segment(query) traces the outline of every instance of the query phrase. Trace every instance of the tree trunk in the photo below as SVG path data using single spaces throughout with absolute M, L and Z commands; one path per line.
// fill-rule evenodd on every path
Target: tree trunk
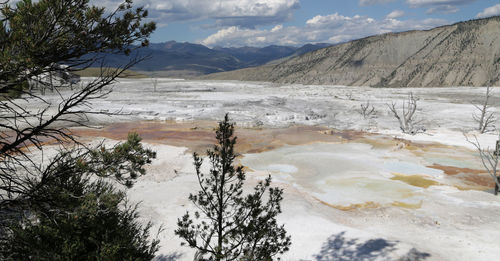
M 499 181 L 495 183 L 495 186 L 494 195 L 498 195 L 499 188 L 498 183 L 500 183 L 500 177 L 497 177 L 497 181 Z
M 49 77 L 51 92 L 53 92 L 54 88 L 52 75 L 52 71 L 49 71 Z

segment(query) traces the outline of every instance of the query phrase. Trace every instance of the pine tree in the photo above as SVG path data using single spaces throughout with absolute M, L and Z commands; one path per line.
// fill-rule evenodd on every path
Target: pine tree
M 209 174 L 201 173 L 202 159 L 198 154 L 194 154 L 194 164 L 200 187 L 200 191 L 196 194 L 192 194 L 188 197 L 198 209 L 194 214 L 194 219 L 188 211 L 182 218 L 178 219 L 178 229 L 174 232 L 185 241 L 190 248 L 195 248 L 199 257 L 209 256 L 207 260 L 269 260 L 278 255 L 288 251 L 291 241 L 283 225 L 279 226 L 275 217 L 281 213 L 280 203 L 282 199 L 283 189 L 269 187 L 272 181 L 270 176 L 256 185 L 251 193 L 243 196 L 243 187 L 245 179 L 244 166 L 234 166 L 234 161 L 238 156 L 233 149 L 237 140 L 234 136 L 234 124 L 230 122 L 227 114 L 216 130 L 216 138 L 219 143 L 207 152 L 211 167 Z M 262 201 L 267 195 L 267 203 Z
M 144 166 L 156 157 L 156 153 L 143 147 L 137 134 L 130 133 L 127 141 L 110 148 L 101 145 L 93 149 L 69 150 L 61 151 L 44 170 L 40 180 L 34 180 L 29 186 L 29 197 L 17 202 L 20 209 L 30 209 L 21 215 L 12 212 L 10 220 L 6 220 L 9 228 L 6 238 L 0 241 L 0 260 L 151 260 L 158 248 L 158 240 L 149 240 L 150 223 L 143 227 L 138 221 L 138 214 L 134 205 L 127 204 L 125 192 L 116 190 L 116 186 L 109 182 L 109 176 L 126 186 L 132 185 L 133 180 L 145 173 Z
M 126 0 L 114 10 L 107 10 L 103 7 L 97 7 L 88 0 L 22 0 L 20 1 L 0 1 L 0 93 L 6 92 L 28 80 L 32 80 L 36 77 L 67 70 L 72 71 L 80 70 L 89 66 L 95 67 L 106 63 L 103 59 L 105 53 L 120 54 L 130 54 L 134 44 L 145 46 L 149 43 L 148 38 L 155 29 L 155 22 L 143 23 L 149 13 L 143 7 L 132 8 L 132 0 Z M 103 76 L 109 77 L 123 70 L 109 70 L 104 72 Z M 136 63 L 136 61 L 122 66 L 126 69 Z M 59 65 L 65 64 L 64 70 Z
M 107 54 L 130 54 L 133 49 L 148 45 L 148 38 L 155 28 L 154 22 L 145 22 L 148 10 L 132 7 L 132 0 L 126 0 L 115 9 L 111 10 L 93 5 L 90 0 L 38 0 L 0 1 L 0 233 L 0 260 L 151 260 L 157 248 L 157 241 L 149 241 L 149 226 L 143 227 L 138 223 L 135 208 L 125 204 L 125 194 L 116 190 L 113 185 L 117 182 L 130 187 L 137 177 L 146 173 L 142 167 L 155 156 L 154 152 L 143 148 L 137 135 L 131 135 L 128 141 L 111 149 L 101 146 L 91 149 L 78 142 L 66 126 L 86 126 L 89 114 L 113 115 L 105 111 L 93 111 L 89 103 L 110 93 L 109 87 L 127 69 L 141 61 L 143 57 L 132 57 L 128 63 L 113 69 L 105 67 Z M 74 90 L 63 81 L 52 81 L 52 75 L 77 71 L 100 65 L 100 75 L 91 81 L 82 82 L 79 89 Z M 52 159 L 43 155 L 46 141 L 59 142 L 65 150 Z M 52 101 L 43 97 L 46 87 L 58 93 L 62 90 L 71 88 L 71 94 L 60 95 L 60 99 Z M 43 101 L 41 108 L 30 108 L 26 101 L 33 100 Z M 37 151 L 42 159 L 33 159 L 32 154 Z M 49 81 L 40 80 L 48 75 Z M 12 99 L 21 95 L 21 99 Z
M 131 58 L 129 63 L 114 69 L 105 69 L 107 54 L 128 54 L 140 44 L 146 47 L 150 34 L 155 30 L 155 23 L 143 21 L 147 18 L 147 9 L 132 7 L 132 0 L 126 0 L 114 10 L 110 10 L 92 5 L 89 0 L 24 0 L 20 1 L 0 1 L 0 126 L 2 130 L 0 134 L 0 221 L 4 204 L 10 204 L 27 193 L 27 184 L 39 176 L 38 170 L 18 175 L 19 169 L 36 169 L 39 163 L 31 161 L 26 148 L 31 147 L 43 152 L 44 142 L 48 139 L 62 143 L 77 142 L 75 138 L 65 127 L 69 125 L 84 126 L 89 124 L 87 114 L 113 115 L 113 112 L 92 110 L 90 104 L 92 100 L 101 98 L 111 91 L 107 88 L 127 69 L 139 62 L 141 57 Z M 68 71 L 77 71 L 95 65 L 101 66 L 101 74 L 91 81 L 83 82 L 78 90 L 72 90 L 71 94 L 61 95 L 59 101 L 46 100 L 43 96 L 46 87 L 58 92 L 70 87 L 61 83 L 39 81 L 40 77 Z M 43 101 L 39 108 L 27 108 L 26 101 L 31 99 Z M 41 90 L 28 88 L 24 85 L 36 81 Z M 23 99 L 11 99 L 17 94 L 23 94 Z M 5 96 L 4 92 L 14 94 Z

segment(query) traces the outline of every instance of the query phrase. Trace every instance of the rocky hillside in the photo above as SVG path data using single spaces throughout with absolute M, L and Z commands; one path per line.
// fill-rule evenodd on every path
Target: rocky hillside
M 484 86 L 488 84 L 500 85 L 500 16 L 490 18 L 468 21 L 424 31 L 412 31 L 400 33 L 391 33 L 369 37 L 334 46 L 321 49 L 292 58 L 276 64 L 210 75 L 205 78 L 218 79 L 228 79 L 277 82 L 282 83 L 323 84 L 358 86 L 397 87 L 472 86 Z

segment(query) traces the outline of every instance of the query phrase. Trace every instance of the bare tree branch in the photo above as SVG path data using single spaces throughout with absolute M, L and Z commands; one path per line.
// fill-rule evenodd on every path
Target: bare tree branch
M 473 134 L 474 140 L 470 140 L 468 136 L 464 132 L 464 136 L 467 142 L 468 142 L 474 146 L 478 152 L 479 156 L 484 167 L 495 182 L 495 188 L 494 192 L 497 196 L 500 186 L 500 178 L 497 169 L 500 157 L 500 134 L 496 143 L 495 150 L 491 150 L 488 146 L 487 148 L 482 147 L 476 135 Z
M 371 105 L 369 100 L 366 100 L 368 101 L 364 104 L 361 104 L 360 107 L 361 107 L 360 111 L 359 111 L 361 115 L 362 115 L 364 119 L 368 119 L 374 116 L 377 112 L 374 107 L 375 106 Z
M 19 5 L 11 5 L 5 1 L 0 4 L 0 73 L 0 220 L 9 210 L 9 206 L 32 193 L 33 184 L 43 187 L 49 175 L 44 170 L 47 165 L 43 146 L 50 142 L 61 144 L 62 146 L 79 144 L 76 137 L 69 131 L 68 126 L 88 126 L 88 114 L 115 115 L 120 112 L 92 111 L 91 102 L 106 96 L 112 90 L 107 87 L 116 82 L 123 72 L 147 57 L 131 57 L 129 64 L 115 68 L 107 68 L 104 58 L 107 54 L 130 54 L 131 50 L 148 44 L 148 37 L 154 29 L 154 23 L 143 23 L 147 13 L 143 8 L 133 9 L 130 0 L 109 14 L 103 8 L 90 6 L 88 0 L 54 1 L 43 1 L 26 1 Z M 73 89 L 70 77 L 72 72 L 96 65 L 100 67 L 100 75 L 94 79 L 81 83 L 79 88 Z M 10 91 L 17 91 L 20 96 L 12 97 L 8 95 Z M 42 158 L 34 159 L 32 155 L 38 150 Z M 53 96 L 49 98 L 45 95 L 46 90 L 52 90 Z M 48 161 L 48 167 L 57 162 L 57 158 Z
M 410 92 L 407 100 L 403 101 L 402 108 L 399 112 L 396 107 L 396 103 L 393 102 L 389 105 L 388 103 L 387 105 L 389 109 L 392 113 L 394 117 L 398 120 L 400 127 L 403 133 L 409 134 L 413 135 L 420 132 L 425 132 L 424 128 L 420 126 L 416 126 L 421 122 L 415 120 L 414 115 L 417 110 L 417 104 L 418 98 L 414 97 L 413 93 Z
M 478 130 L 481 134 L 487 132 L 493 131 L 495 128 L 494 124 L 495 120 L 494 114 L 490 110 L 491 106 L 490 101 L 490 99 L 492 95 L 492 88 L 491 86 L 487 86 L 486 91 L 483 102 L 482 102 L 481 106 L 474 104 L 474 107 L 480 112 L 476 113 L 473 113 L 472 118 L 473 116 L 474 121 L 476 121 L 478 125 Z

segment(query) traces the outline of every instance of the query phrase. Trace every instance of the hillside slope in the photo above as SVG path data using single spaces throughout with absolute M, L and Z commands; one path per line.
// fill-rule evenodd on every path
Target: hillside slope
M 323 44 L 307 45 L 300 48 L 288 46 L 278 46 L 274 45 L 260 48 L 254 47 L 226 48 L 217 47 L 212 49 L 200 44 L 195 44 L 186 42 L 182 43 L 172 41 L 162 43 L 153 43 L 144 48 L 133 50 L 131 56 L 136 57 L 148 56 L 150 58 L 143 61 L 131 68 L 132 70 L 159 77 L 163 76 L 170 77 L 190 77 L 212 73 L 228 71 L 266 64 L 270 61 L 294 55 L 309 50 L 315 50 L 327 46 Z M 106 66 L 111 67 L 118 67 L 128 62 L 130 57 L 123 55 L 117 55 L 111 54 L 105 56 Z
M 240 70 L 209 75 L 204 78 L 212 79 L 227 79 L 259 81 L 269 81 L 281 83 L 321 84 L 356 86 L 400 87 L 477 86 L 484 86 L 488 84 L 500 85 L 500 16 L 490 18 L 468 21 L 424 31 L 412 31 L 400 33 L 391 33 L 369 37 L 330 47 L 321 49 L 292 58 L 278 64 Z

